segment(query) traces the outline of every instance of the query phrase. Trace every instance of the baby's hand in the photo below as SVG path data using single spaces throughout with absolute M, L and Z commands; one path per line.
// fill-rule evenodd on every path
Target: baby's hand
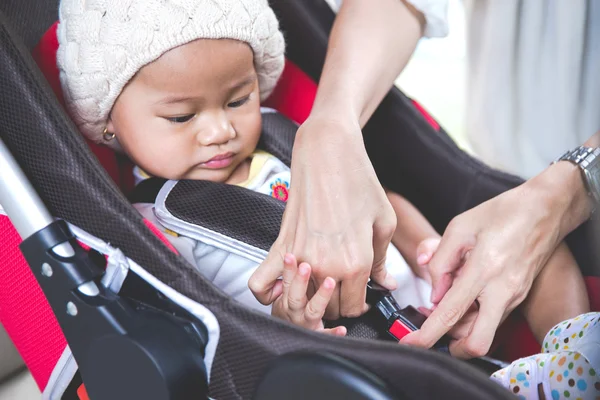
M 287 254 L 284 258 L 283 285 L 283 293 L 275 301 L 272 308 L 272 315 L 291 322 L 295 324 L 312 330 L 319 331 L 337 336 L 344 336 L 346 333 L 346 328 L 342 326 L 330 329 L 325 329 L 322 320 L 324 314 L 327 306 L 332 296 L 335 286 L 335 281 L 330 277 L 325 279 L 320 287 L 309 301 L 307 293 L 311 271 L 311 267 L 306 263 L 301 263 L 298 267 L 296 258 L 292 254 Z
M 417 256 L 416 260 L 419 268 L 415 271 L 414 271 L 417 276 L 431 283 L 431 277 L 427 268 L 430 261 L 437 250 L 438 247 L 441 240 L 439 237 L 424 239 L 417 247 Z

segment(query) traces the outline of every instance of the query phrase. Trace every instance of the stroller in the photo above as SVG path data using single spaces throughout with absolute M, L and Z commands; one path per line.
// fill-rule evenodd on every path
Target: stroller
M 203 399 L 308 399 L 331 398 L 368 399 L 508 399 L 512 396 L 475 367 L 436 352 L 404 347 L 372 339 L 378 333 L 367 317 L 350 321 L 349 338 L 334 338 L 310 332 L 250 310 L 228 298 L 173 251 L 158 231 L 134 210 L 123 193 L 131 189 L 130 166 L 116 154 L 83 141 L 50 89 L 59 94 L 56 72 L 52 70 L 53 30 L 46 31 L 55 20 L 56 1 L 9 0 L 0 5 L 0 202 L 6 215 L 0 211 L 0 318 L 44 394 L 48 399 Z M 521 183 L 520 179 L 493 170 L 462 152 L 423 108 L 393 88 L 364 129 L 365 143 L 381 182 L 416 205 L 439 232 L 461 212 Z M 293 120 L 303 122 L 309 111 L 324 60 L 327 38 L 335 16 L 324 0 L 271 0 L 286 37 L 289 59 L 282 80 L 267 103 Z M 250 208 L 244 193 L 226 194 L 232 203 L 224 210 L 221 203 L 227 189 L 206 183 L 208 195 L 201 201 L 205 214 L 215 216 L 221 226 L 212 227 L 240 242 L 265 250 L 277 234 L 280 215 L 269 219 L 254 232 L 244 228 L 254 215 L 271 215 L 272 203 L 251 203 L 263 208 Z M 568 242 L 586 276 L 599 277 L 598 228 L 587 223 L 571 235 Z M 293 133 L 265 138 L 263 145 L 289 162 Z M 37 42 L 34 53 L 45 79 L 30 54 Z M 597 277 L 588 280 L 600 291 Z

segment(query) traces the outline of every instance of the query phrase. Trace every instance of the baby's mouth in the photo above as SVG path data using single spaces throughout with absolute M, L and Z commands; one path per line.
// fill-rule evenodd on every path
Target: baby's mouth
M 207 161 L 200 164 L 200 166 L 204 168 L 215 169 L 220 169 L 225 168 L 231 165 L 235 156 L 235 153 L 231 152 L 220 154 L 212 158 Z

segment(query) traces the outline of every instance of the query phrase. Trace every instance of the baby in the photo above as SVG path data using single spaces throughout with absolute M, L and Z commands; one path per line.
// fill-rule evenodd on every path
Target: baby
M 81 132 L 89 138 L 126 153 L 139 168 L 140 174 L 175 180 L 207 180 L 241 186 L 285 201 L 290 183 L 290 169 L 276 157 L 256 149 L 261 132 L 261 102 L 271 93 L 282 71 L 284 62 L 284 41 L 275 16 L 265 0 L 63 0 L 60 5 L 58 65 L 67 108 Z M 440 237 L 413 205 L 397 194 L 387 193 L 398 218 L 398 227 L 388 251 L 386 266 L 399 283 L 394 293 L 400 305 L 429 306 L 430 285 L 426 267 Z M 522 310 L 540 342 L 547 330 L 559 321 L 587 311 L 588 306 L 581 274 L 571 255 L 563 244 L 544 268 Z M 256 308 L 264 307 L 255 300 L 247 287 L 248 279 L 257 266 L 238 256 L 184 236 L 167 235 L 181 254 L 205 276 L 234 298 Z M 326 279 L 319 288 L 310 288 L 310 265 L 298 264 L 292 255 L 286 255 L 284 278 L 286 288 L 270 310 L 274 315 L 310 329 L 323 330 L 322 317 L 335 285 L 334 279 Z M 161 227 L 150 204 L 137 204 L 137 210 Z M 339 327 L 325 332 L 343 336 L 346 329 Z M 561 298 L 561 303 L 552 308 L 545 306 Z

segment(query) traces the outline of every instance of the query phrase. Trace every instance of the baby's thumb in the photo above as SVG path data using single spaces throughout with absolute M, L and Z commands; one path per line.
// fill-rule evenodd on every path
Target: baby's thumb
M 424 240 L 418 245 L 417 250 L 417 263 L 421 266 L 427 265 L 435 253 L 439 245 L 441 239 L 439 238 L 429 238 Z

